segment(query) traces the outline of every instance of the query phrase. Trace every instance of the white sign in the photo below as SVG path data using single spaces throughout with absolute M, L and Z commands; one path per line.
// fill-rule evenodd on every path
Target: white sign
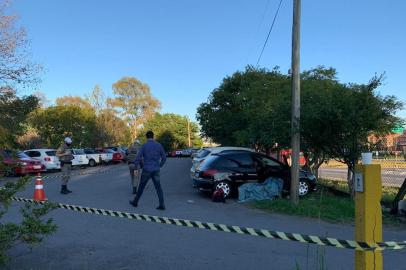
M 362 173 L 355 173 L 355 191 L 358 192 L 364 192 L 363 175 Z

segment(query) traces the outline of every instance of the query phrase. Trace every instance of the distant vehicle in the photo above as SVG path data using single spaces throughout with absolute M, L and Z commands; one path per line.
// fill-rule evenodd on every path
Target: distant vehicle
M 251 183 L 262 182 L 271 177 L 281 178 L 284 182 L 283 189 L 284 193 L 288 193 L 290 189 L 290 167 L 274 158 L 258 153 L 246 151 L 232 151 L 230 152 L 213 154 L 204 161 L 196 170 L 192 178 L 194 186 L 200 190 L 213 192 L 221 188 L 226 196 L 231 196 L 237 192 L 239 186 L 245 183 Z M 317 180 L 314 174 L 300 169 L 299 187 L 298 192 L 299 196 L 304 196 L 316 189 Z
M 33 173 L 37 173 L 46 171 L 45 165 L 41 163 L 41 161 L 33 159 L 28 156 L 23 152 L 19 152 L 15 155 L 13 155 L 13 152 L 9 150 L 0 150 L 0 156 L 4 165 L 7 167 L 2 173 L 7 176 L 10 175 L 24 175 Z
M 72 153 L 74 157 L 74 158 L 72 161 L 72 166 L 85 166 L 89 165 L 89 160 L 87 157 L 86 153 L 85 153 L 84 149 L 72 149 Z
M 107 164 L 111 163 L 113 159 L 113 155 L 114 151 L 109 149 L 109 151 L 108 151 L 105 149 L 95 149 L 95 152 L 101 154 L 102 162 L 102 163 Z
M 124 147 L 116 146 L 111 146 L 109 147 L 104 148 L 106 149 L 110 149 L 121 154 L 120 161 L 126 161 L 127 159 L 127 151 Z M 116 155 L 116 160 L 118 156 L 119 155 Z M 117 161 L 114 159 L 113 157 L 113 161 Z
M 284 163 L 288 162 L 288 164 L 289 166 L 291 161 L 290 161 L 292 153 L 292 150 L 290 149 L 285 149 L 280 151 L 280 161 Z M 306 160 L 304 156 L 304 153 L 301 151 L 299 154 L 299 160 L 300 166 L 304 166 L 306 164 Z
M 195 153 L 200 149 L 194 148 L 189 148 L 182 150 L 182 154 L 180 154 L 184 157 L 191 157 L 193 153 Z
M 103 151 L 99 151 L 94 149 L 89 148 L 85 148 L 84 151 L 86 155 L 89 160 L 89 166 L 92 167 L 93 167 L 100 164 L 105 164 L 109 163 L 112 159 L 112 153 L 104 153 Z
M 191 152 L 191 157 L 194 158 L 201 149 L 199 148 L 193 148 Z
M 124 154 L 120 151 L 116 151 L 110 148 L 106 148 L 103 150 L 109 153 L 111 153 L 112 157 L 112 160 L 110 160 L 114 163 L 119 163 L 124 161 Z
M 181 156 L 186 157 L 191 156 L 192 152 L 192 149 L 190 148 L 185 149 L 181 150 Z
M 41 163 L 45 165 L 46 170 L 60 170 L 61 168 L 61 164 L 58 157 L 56 155 L 56 150 L 54 149 L 32 149 L 24 151 L 25 154 L 34 159 L 37 160 L 41 161 Z
M 199 151 L 193 159 L 192 161 L 191 174 L 194 175 L 195 170 L 199 164 L 200 165 L 207 158 L 213 154 L 229 152 L 230 151 L 245 151 L 254 152 L 254 149 L 247 148 L 241 147 L 214 147 L 212 148 L 204 148 Z

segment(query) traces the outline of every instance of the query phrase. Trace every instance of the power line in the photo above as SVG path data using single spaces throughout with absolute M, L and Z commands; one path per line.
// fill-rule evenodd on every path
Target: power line
M 261 59 L 267 43 L 269 39 L 270 35 L 272 31 L 277 17 L 283 0 L 280 0 L 279 4 L 274 17 L 270 28 L 266 39 L 263 46 L 260 54 L 257 61 L 256 65 L 258 68 L 259 63 Z

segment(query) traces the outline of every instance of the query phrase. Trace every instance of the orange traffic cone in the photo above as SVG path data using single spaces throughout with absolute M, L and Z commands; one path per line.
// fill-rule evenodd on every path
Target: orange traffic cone
M 44 187 L 43 185 L 43 181 L 39 172 L 37 175 L 35 186 L 34 197 L 34 201 L 46 201 L 47 199 L 45 195 Z

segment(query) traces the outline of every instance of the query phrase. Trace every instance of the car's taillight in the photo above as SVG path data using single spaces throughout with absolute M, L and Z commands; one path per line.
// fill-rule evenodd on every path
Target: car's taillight
M 45 157 L 44 160 L 48 162 L 52 161 L 51 160 L 51 158 L 49 157 Z
M 210 170 L 203 171 L 201 172 L 201 176 L 204 177 L 213 177 L 216 173 L 217 175 L 218 171 L 214 169 L 208 169 Z

